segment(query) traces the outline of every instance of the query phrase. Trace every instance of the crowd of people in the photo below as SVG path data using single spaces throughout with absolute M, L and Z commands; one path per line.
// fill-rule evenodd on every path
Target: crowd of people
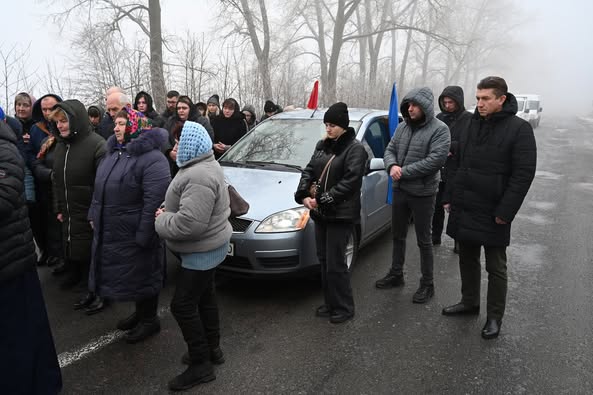
M 189 350 L 181 359 L 188 367 L 168 383 L 170 390 L 182 390 L 215 379 L 213 365 L 223 363 L 214 279 L 215 268 L 226 258 L 231 232 L 228 188 L 217 159 L 258 123 L 253 105 L 240 106 L 236 99 L 213 95 L 205 102 L 194 103 L 190 97 L 169 90 L 164 111 L 159 115 L 148 92 L 138 92 L 133 101 L 121 88 L 113 87 L 106 91 L 105 106 L 85 106 L 79 101 L 49 93 L 37 99 L 23 91 L 14 98 L 14 118 L 0 114 L 0 314 L 17 318 L 0 322 L 0 348 L 10 356 L 0 358 L 1 387 L 16 393 L 58 393 L 61 387 L 61 374 L 35 266 L 52 266 L 52 275 L 65 277 L 59 288 L 80 290 L 81 294 L 72 307 L 89 315 L 102 312 L 112 302 L 133 302 L 134 310 L 115 324 L 128 343 L 138 343 L 160 332 L 158 305 L 166 271 L 165 246 L 180 258 L 181 266 L 170 308 Z M 434 296 L 433 245 L 440 245 L 446 211 L 450 213 L 446 233 L 454 239 L 461 272 L 461 302 L 444 308 L 443 315 L 480 314 L 480 251 L 484 247 L 488 274 L 487 319 L 481 334 L 487 340 L 499 335 L 506 302 L 506 248 L 510 242 L 510 226 L 526 195 L 535 174 L 536 149 L 532 126 L 515 116 L 518 103 L 501 77 L 487 77 L 477 84 L 477 109 L 473 115 L 465 110 L 463 89 L 456 86 L 447 87 L 437 99 L 441 112 L 435 116 L 433 92 L 428 88 L 414 89 L 404 96 L 400 108 L 403 119 L 385 150 L 384 166 L 393 181 L 392 229 L 393 249 L 390 271 L 375 283 L 379 290 L 403 286 L 407 233 L 412 215 L 420 256 L 421 282 L 411 301 L 424 304 Z M 324 302 L 314 313 L 337 325 L 355 317 L 355 306 L 345 248 L 356 223 L 360 221 L 360 192 L 368 156 L 350 124 L 347 104 L 338 101 L 324 113 L 326 136 L 318 142 L 295 192 L 295 200 L 309 209 L 314 223 L 317 254 L 321 267 Z M 261 121 L 284 110 L 268 99 Z

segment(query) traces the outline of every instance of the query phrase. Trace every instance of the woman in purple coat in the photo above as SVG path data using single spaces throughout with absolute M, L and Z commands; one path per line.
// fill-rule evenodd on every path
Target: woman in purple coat
M 135 312 L 118 323 L 116 328 L 127 331 L 125 339 L 130 343 L 138 342 L 161 331 L 157 314 L 158 296 L 163 284 L 164 270 L 164 247 L 154 228 L 155 212 L 164 200 L 166 191 L 171 179 L 168 161 L 160 150 L 167 137 L 167 132 L 162 129 L 151 129 L 150 123 L 141 113 L 126 107 L 115 116 L 115 134 L 107 140 L 107 154 L 97 170 L 93 198 L 89 216 L 94 233 L 91 270 L 89 278 L 89 289 L 101 297 L 119 301 L 135 301 Z

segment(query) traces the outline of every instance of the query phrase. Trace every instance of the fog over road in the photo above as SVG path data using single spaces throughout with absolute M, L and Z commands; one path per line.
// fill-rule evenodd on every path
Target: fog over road
M 460 284 L 457 257 L 452 251 L 452 239 L 444 237 L 443 245 L 435 247 L 435 296 L 427 305 L 416 305 L 410 302 L 419 280 L 419 264 L 414 232 L 410 232 L 404 287 L 392 290 L 376 290 L 373 283 L 388 270 L 391 253 L 390 235 L 386 234 L 361 251 L 352 278 L 356 307 L 356 318 L 343 325 L 334 325 L 314 316 L 315 307 L 322 303 L 322 293 L 318 284 L 310 280 L 279 281 L 221 280 L 218 293 L 221 312 L 222 347 L 227 362 L 216 368 L 217 380 L 198 386 L 188 393 L 228 394 L 233 393 L 448 393 L 452 394 L 493 393 L 510 394 L 533 393 L 549 394 L 593 392 L 593 246 L 593 120 L 574 118 L 552 119 L 545 115 L 535 132 L 538 146 L 538 169 L 534 183 L 520 212 L 513 224 L 512 243 L 508 250 L 509 286 L 507 310 L 499 339 L 486 341 L 479 336 L 486 317 L 484 308 L 479 317 L 446 317 L 441 315 L 442 307 L 458 301 Z M 71 309 L 77 293 L 60 291 L 48 268 L 39 268 L 57 349 L 63 366 L 64 394 L 167 394 L 166 382 L 184 369 L 179 360 L 185 351 L 182 335 L 168 309 L 177 268 L 170 264 L 168 285 L 161 294 L 162 333 L 141 344 L 128 345 L 114 329 L 117 320 L 128 315 L 132 308 L 130 304 L 117 304 L 92 317 Z M 485 307 L 485 280 L 481 303 Z

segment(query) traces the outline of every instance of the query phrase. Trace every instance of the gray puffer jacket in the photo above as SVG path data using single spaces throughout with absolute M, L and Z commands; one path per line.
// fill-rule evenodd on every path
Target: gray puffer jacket
M 232 227 L 228 220 L 230 213 L 230 200 L 222 169 L 211 151 L 184 163 L 175 177 L 170 184 L 165 197 L 165 211 L 156 218 L 155 228 L 160 237 L 166 240 L 168 247 L 175 252 L 183 253 L 206 252 L 220 247 L 231 239 Z
M 385 170 L 389 172 L 392 166 L 397 165 L 402 168 L 402 175 L 401 179 L 393 183 L 393 188 L 402 190 L 414 196 L 429 196 L 435 194 L 438 188 L 439 180 L 439 171 L 446 161 L 450 144 L 450 134 L 447 125 L 434 117 L 434 97 L 430 88 L 424 87 L 411 90 L 403 99 L 399 109 L 405 121 L 398 125 L 394 135 L 387 147 L 384 156 Z M 409 118 L 408 107 L 411 101 L 417 104 L 422 108 L 425 118 L 419 122 L 414 122 Z

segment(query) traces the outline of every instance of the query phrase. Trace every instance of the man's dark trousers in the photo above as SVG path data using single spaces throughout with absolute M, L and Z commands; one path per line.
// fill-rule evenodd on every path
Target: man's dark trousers
M 392 216 L 392 231 L 393 241 L 392 264 L 391 273 L 398 276 L 403 275 L 403 268 L 405 260 L 406 246 L 406 241 L 409 223 L 410 214 L 413 214 L 417 243 L 420 251 L 421 269 L 422 277 L 420 283 L 423 285 L 433 285 L 433 253 L 431 229 L 436 194 L 425 196 L 413 196 L 404 191 L 396 188 L 393 193 Z
M 439 188 L 436 196 L 435 207 L 432 222 L 432 240 L 441 240 L 442 233 L 444 225 L 445 213 L 442 202 L 445 188 L 445 182 L 441 181 L 439 184 Z
M 507 288 L 507 263 L 506 247 L 502 246 L 498 246 L 494 247 L 484 246 L 485 253 L 486 269 L 488 273 L 487 312 L 487 318 L 499 320 L 503 317 L 505 309 Z M 476 306 L 480 304 L 480 292 L 481 270 L 480 259 L 481 245 L 463 241 L 459 241 L 459 253 L 460 271 L 462 283 L 462 303 L 469 306 Z

